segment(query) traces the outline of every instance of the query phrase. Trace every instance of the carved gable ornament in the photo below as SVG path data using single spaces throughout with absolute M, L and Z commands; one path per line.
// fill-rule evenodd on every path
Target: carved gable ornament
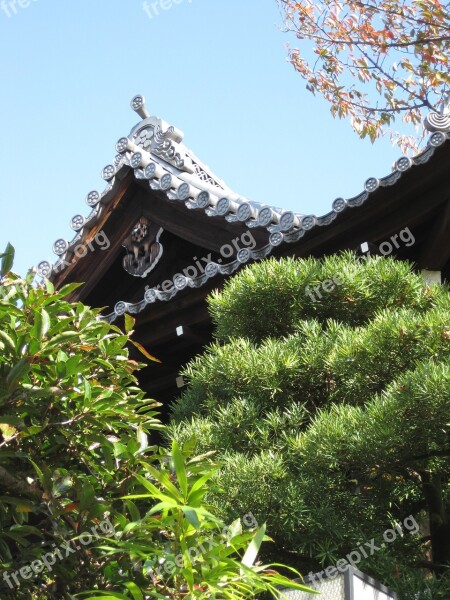
M 144 217 L 141 217 L 123 243 L 127 253 L 123 260 L 123 268 L 131 275 L 137 277 L 145 277 L 158 263 L 163 253 L 163 247 L 159 240 L 164 228 L 161 228 Z

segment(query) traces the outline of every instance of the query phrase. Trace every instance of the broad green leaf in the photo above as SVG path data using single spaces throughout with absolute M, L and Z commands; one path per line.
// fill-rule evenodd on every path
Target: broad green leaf
M 196 507 L 195 510 L 197 514 L 198 515 L 202 516 L 209 521 L 218 525 L 222 525 L 222 523 L 221 519 L 217 517 L 209 511 L 206 509 L 202 507 Z
M 125 582 L 125 587 L 130 590 L 134 600 L 144 600 L 144 597 L 142 593 L 136 584 L 132 582 L 127 582 L 126 584 Z
M 21 378 L 28 374 L 31 369 L 31 366 L 26 358 L 23 358 L 13 367 L 6 378 L 6 382 L 10 391 L 18 381 Z
M 194 583 L 195 583 L 192 569 L 188 568 L 184 568 L 181 572 L 181 573 L 185 579 L 189 587 L 191 594 L 194 590 Z M 188 562 L 187 560 L 187 564 L 190 564 L 189 560 Z
M 128 335 L 131 332 L 135 324 L 135 319 L 130 315 L 127 313 L 125 313 L 125 331 Z
M 171 502 L 172 498 L 161 492 L 150 482 L 140 475 L 136 474 L 135 477 L 142 485 L 144 487 L 150 492 L 150 496 L 159 499 L 164 502 Z M 137 496 L 129 496 L 129 498 L 134 498 Z
M 42 340 L 46 335 L 50 327 L 50 317 L 47 311 L 43 307 L 40 311 L 35 313 L 35 322 L 30 334 L 38 340 Z
M 82 286 L 84 284 L 78 283 L 70 283 L 72 284 L 67 284 L 58 290 L 58 295 L 64 298 L 64 297 L 68 296 L 74 291 Z
M 7 496 L 0 496 L 0 503 L 11 504 L 26 509 L 26 512 L 32 512 L 35 508 L 35 504 L 30 501 L 18 498 Z
M 14 340 L 4 331 L 0 329 L 0 341 L 3 341 L 10 351 L 15 354 L 16 352 L 16 348 Z
M 191 524 L 193 527 L 198 529 L 200 526 L 200 522 L 196 511 L 193 507 L 187 506 L 181 506 L 182 510 L 186 518 Z
M 188 501 L 189 501 L 192 495 L 203 487 L 205 486 L 206 482 L 214 476 L 215 472 L 216 471 L 211 471 L 206 473 L 194 482 L 190 489 L 188 497 Z
M 88 482 L 83 484 L 82 490 L 79 496 L 80 500 L 80 510 L 85 511 L 89 509 L 95 500 L 95 490 L 93 486 Z
M 151 516 L 160 512 L 164 510 L 168 510 L 179 507 L 178 503 L 176 501 L 172 500 L 167 500 L 167 501 L 156 504 L 147 514 L 147 516 Z M 143 496 L 134 496 L 136 498 L 140 498 Z M 133 496 L 128 496 L 130 497 L 128 498 L 133 498 Z
M 130 500 L 125 502 L 127 508 L 133 521 L 140 521 L 141 518 L 140 513 L 135 503 L 134 503 Z
M 251 542 L 242 559 L 242 564 L 245 566 L 251 567 L 254 563 L 258 554 L 259 550 L 264 538 L 266 529 L 266 525 L 264 524 L 256 531 L 254 536 Z
M 149 464 L 144 463 L 144 468 L 158 481 L 163 485 L 166 490 L 176 501 L 181 502 L 183 501 L 183 497 L 181 493 L 171 481 L 168 473 L 162 470 L 159 470 Z
M 0 255 L 2 260 L 1 259 L 1 264 L 0 269 L 2 277 L 3 276 L 10 272 L 12 268 L 14 260 L 15 251 L 13 246 L 9 242 L 4 252 L 4 253 Z
M 53 294 L 55 290 L 55 288 L 52 282 L 47 278 L 45 278 L 44 281 L 45 287 L 48 294 Z
M 36 527 L 29 525 L 15 525 L 11 527 L 10 531 L 15 534 L 31 534 L 39 537 L 43 537 L 43 534 L 41 530 Z
M 83 381 L 84 386 L 84 390 L 85 404 L 87 404 L 91 401 L 92 397 L 92 393 L 91 386 L 89 382 L 85 377 Z
M 11 303 L 3 300 L 4 301 L 0 301 L 0 316 L 2 316 L 2 314 L 12 315 L 18 317 L 23 317 L 23 313 L 18 307 Z M 0 290 L 2 289 L 0 286 Z
M 45 479 L 44 478 L 44 474 L 43 472 L 35 462 L 30 458 L 29 459 L 29 460 L 33 466 L 39 479 L 42 484 L 44 484 Z
M 64 331 L 64 332 L 55 336 L 50 338 L 45 344 L 46 348 L 59 346 L 61 344 L 66 343 L 70 340 L 79 340 L 79 333 L 75 331 Z

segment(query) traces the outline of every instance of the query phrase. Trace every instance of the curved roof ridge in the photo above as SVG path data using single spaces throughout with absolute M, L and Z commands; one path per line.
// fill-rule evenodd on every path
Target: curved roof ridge
M 38 275 L 48 279 L 71 264 L 76 248 L 83 243 L 89 232 L 97 223 L 114 196 L 118 184 L 131 169 L 136 180 L 147 181 L 150 189 L 164 192 L 169 200 L 182 202 L 190 209 L 202 210 L 209 216 L 219 216 L 231 222 L 241 221 L 249 228 L 265 228 L 270 234 L 268 246 L 237 259 L 235 267 L 228 265 L 211 265 L 210 276 L 232 272 L 243 262 L 260 259 L 269 254 L 273 248 L 285 242 L 290 243 L 300 240 L 306 232 L 317 226 L 327 226 L 335 220 L 337 215 L 350 208 L 361 206 L 378 188 L 393 185 L 412 167 L 427 162 L 438 148 L 449 138 L 450 126 L 450 117 L 446 114 L 439 118 L 428 116 L 424 125 L 431 133 L 426 148 L 412 158 L 403 155 L 394 164 L 391 173 L 381 178 L 370 177 L 364 184 L 363 191 L 350 199 L 338 198 L 332 203 L 332 210 L 321 216 L 303 214 L 250 201 L 235 193 L 187 148 L 182 142 L 184 136 L 182 132 L 159 118 L 148 113 L 143 96 L 139 95 L 132 98 L 131 107 L 142 119 L 133 128 L 128 136 L 120 138 L 116 145 L 117 153 L 112 163 L 103 168 L 102 177 L 108 184 L 103 192 L 90 191 L 85 200 L 91 210 L 87 217 L 77 213 L 71 220 L 70 225 L 75 232 L 74 238 L 70 241 L 60 238 L 53 245 L 53 250 L 59 259 L 53 264 L 47 261 L 40 262 L 37 267 Z M 179 291 L 176 287 L 173 293 L 159 292 L 154 295 L 148 289 L 145 297 L 163 300 L 168 300 Z M 140 312 L 134 309 L 145 300 L 135 305 L 122 304 L 131 312 Z M 185 284 L 194 287 L 204 284 L 192 281 Z

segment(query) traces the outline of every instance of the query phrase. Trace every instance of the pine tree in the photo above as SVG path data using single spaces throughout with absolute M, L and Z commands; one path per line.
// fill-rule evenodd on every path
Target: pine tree
M 398 538 L 364 558 L 358 566 L 398 590 L 404 599 L 430 588 L 436 597 L 449 586 L 450 543 L 450 295 L 446 285 L 428 286 L 409 264 L 385 257 L 363 260 L 347 253 L 318 260 L 270 260 L 249 266 L 208 299 L 215 326 L 215 341 L 184 370 L 190 384 L 173 407 L 170 435 L 182 443 L 195 436 L 197 452 L 215 451 L 223 466 L 215 482 L 218 488 L 209 498 L 228 519 L 251 509 L 259 521 L 266 521 L 275 541 L 270 554 L 304 570 L 320 570 L 341 560 L 362 543 L 373 539 L 383 541 L 383 532 L 397 525 Z M 398 529 L 402 523 L 418 524 L 408 529 Z

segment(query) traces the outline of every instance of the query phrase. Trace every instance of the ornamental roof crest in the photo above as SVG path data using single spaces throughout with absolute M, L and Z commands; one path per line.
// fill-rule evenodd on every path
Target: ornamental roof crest
M 181 131 L 174 127 L 169 125 L 164 121 L 158 117 L 150 116 L 146 108 L 144 96 L 135 96 L 131 102 L 132 107 L 139 115 L 143 120 L 131 131 L 130 138 L 137 146 L 170 164 L 178 169 L 193 174 L 194 170 L 193 164 L 184 147 L 181 143 L 183 139 L 184 135 Z

